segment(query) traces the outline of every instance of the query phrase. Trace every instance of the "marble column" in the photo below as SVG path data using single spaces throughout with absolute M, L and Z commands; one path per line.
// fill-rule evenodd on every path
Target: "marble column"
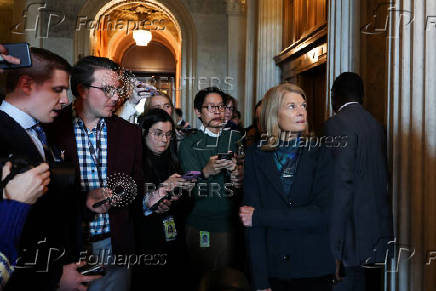
M 268 89 L 279 84 L 280 82 L 280 70 L 273 58 L 281 52 L 282 48 L 283 10 L 283 0 L 258 0 L 257 35 L 257 59 L 256 70 L 257 74 L 256 81 L 256 101 L 261 100 Z
M 399 263 L 389 283 L 390 290 L 408 291 L 413 290 L 422 290 L 429 291 L 436 290 L 436 141 L 436 55 L 434 51 L 436 44 L 436 26 L 433 18 L 436 14 L 436 2 L 432 0 L 396 0 L 389 9 L 389 30 L 387 35 L 388 47 L 387 79 L 388 113 L 388 138 L 389 158 L 392 175 L 392 186 L 395 226 L 397 241 L 397 259 Z M 400 255 L 401 248 L 412 250 Z
M 244 122 L 244 126 L 247 127 L 251 124 L 254 106 L 256 99 L 256 73 L 255 69 L 256 63 L 256 24 L 257 20 L 256 16 L 257 4 L 257 0 L 246 0 L 245 7 L 245 60 L 244 83 L 244 102 L 243 100 L 244 106 L 243 116 Z
M 228 82 L 231 86 L 226 87 L 228 93 L 237 99 L 240 104 L 243 99 L 243 78 L 244 66 L 243 55 L 245 48 L 245 31 L 244 6 L 241 0 L 227 0 L 228 35 L 227 74 Z M 242 110 L 243 103 L 239 106 Z
M 340 73 L 348 71 L 359 73 L 360 55 L 360 5 L 360 0 L 329 0 L 328 17 L 328 52 L 327 61 L 326 104 L 326 109 L 327 117 L 332 114 L 331 105 L 330 90 L 334 80 Z

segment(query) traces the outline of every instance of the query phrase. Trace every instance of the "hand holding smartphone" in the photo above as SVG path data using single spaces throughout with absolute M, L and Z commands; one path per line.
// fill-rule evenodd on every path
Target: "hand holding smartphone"
M 106 273 L 105 267 L 101 265 L 91 265 L 87 264 L 83 266 L 77 269 L 77 270 L 81 275 L 88 276 L 92 276 L 99 275 L 104 276 Z
M 218 154 L 218 158 L 216 159 L 221 160 L 223 159 L 228 160 L 232 160 L 233 156 L 233 152 L 229 152 L 227 153 L 220 153 Z
M 185 179 L 186 181 L 190 181 L 194 180 L 198 178 L 202 175 L 200 171 L 188 171 L 188 172 L 184 174 L 181 178 Z
M 5 51 L 8 55 L 0 57 L 0 69 L 13 69 L 25 67 L 31 67 L 32 63 L 30 54 L 29 43 L 14 43 L 12 44 L 3 44 L 0 48 L 4 48 L 4 50 L 0 49 L 1 52 Z M 13 57 L 19 60 L 19 64 L 17 61 L 11 61 L 14 60 L 9 57 Z

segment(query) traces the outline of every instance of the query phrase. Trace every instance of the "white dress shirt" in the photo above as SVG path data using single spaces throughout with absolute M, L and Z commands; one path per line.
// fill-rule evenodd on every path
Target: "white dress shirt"
M 202 123 L 199 130 L 203 132 L 207 135 L 211 137 L 219 137 L 221 133 L 221 130 L 223 129 L 220 129 L 219 133 L 216 134 L 211 131 L 210 130 L 209 128 L 205 128 L 205 127 Z

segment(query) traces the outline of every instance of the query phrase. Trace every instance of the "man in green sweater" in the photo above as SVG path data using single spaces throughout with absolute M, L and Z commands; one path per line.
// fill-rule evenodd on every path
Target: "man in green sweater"
M 208 271 L 232 265 L 235 251 L 235 231 L 238 224 L 235 214 L 237 210 L 234 204 L 235 189 L 241 187 L 241 172 L 236 166 L 236 160 L 233 154 L 237 152 L 237 141 L 242 137 L 238 131 L 223 130 L 225 105 L 224 94 L 219 88 L 211 87 L 200 90 L 195 97 L 194 102 L 195 113 L 202 123 L 199 131 L 187 136 L 180 145 L 179 154 L 182 170 L 186 172 L 191 171 L 201 171 L 202 177 L 198 179 L 194 189 L 190 192 L 194 199 L 194 206 L 187 219 L 186 239 L 193 269 L 197 271 L 198 278 Z M 232 152 L 227 158 L 221 155 Z

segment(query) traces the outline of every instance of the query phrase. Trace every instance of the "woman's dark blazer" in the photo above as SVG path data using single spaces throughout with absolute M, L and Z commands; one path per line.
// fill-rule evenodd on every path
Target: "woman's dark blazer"
M 280 178 L 279 172 L 274 161 L 274 152 L 261 151 L 257 143 L 248 149 L 245 161 L 244 196 L 244 204 L 255 208 L 253 215 L 253 226 L 246 229 L 246 239 L 252 277 L 255 290 L 269 288 L 268 277 L 286 279 L 324 276 L 335 272 L 335 262 L 331 254 L 329 243 L 328 227 L 331 190 L 330 184 L 331 178 L 331 157 L 323 147 L 303 147 L 294 182 L 289 195 L 285 195 Z

